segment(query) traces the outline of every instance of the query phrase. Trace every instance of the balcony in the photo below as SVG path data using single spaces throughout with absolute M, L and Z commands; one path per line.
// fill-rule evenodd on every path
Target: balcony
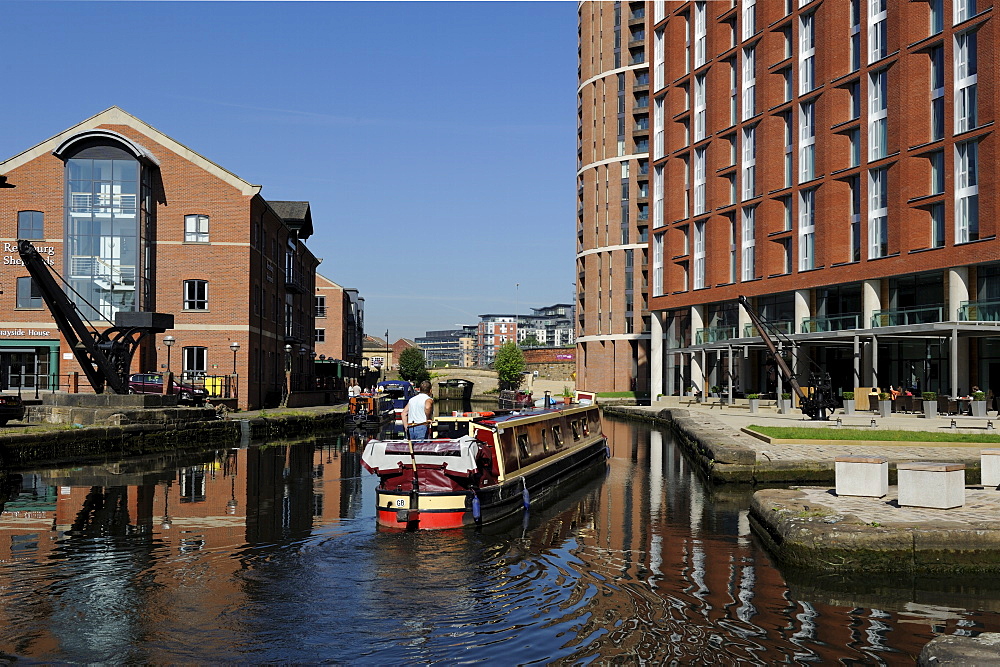
M 794 325 L 792 321 L 777 321 L 771 323 L 772 328 L 778 332 L 787 335 L 794 333 Z M 744 327 L 743 337 L 747 338 L 760 337 L 760 334 L 756 326 L 747 323 Z
M 897 326 L 932 323 L 943 321 L 944 305 L 937 305 L 903 309 L 875 311 L 871 317 L 871 327 Z
M 958 317 L 959 321 L 995 322 L 1000 320 L 1000 300 L 993 300 L 991 301 L 967 301 L 962 303 L 958 311 Z
M 841 316 L 829 317 L 803 318 L 801 328 L 802 333 L 829 332 L 856 329 L 860 328 L 860 324 L 861 314 L 850 314 Z
M 704 344 L 724 341 L 732 339 L 736 337 L 736 326 L 719 326 L 715 327 L 708 327 L 695 330 L 695 343 L 699 345 Z

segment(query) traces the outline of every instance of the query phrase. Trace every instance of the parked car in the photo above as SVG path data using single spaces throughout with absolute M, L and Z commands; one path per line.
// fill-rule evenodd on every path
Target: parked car
M 8 421 L 12 419 L 19 420 L 23 419 L 25 412 L 25 408 L 23 402 L 18 396 L 0 395 L 0 426 L 6 425 Z
M 163 382 L 163 375 L 159 373 L 143 373 L 131 375 L 129 381 L 129 393 L 135 394 L 146 393 L 158 394 L 162 392 Z M 177 394 L 179 403 L 188 403 L 199 406 L 203 405 L 209 396 L 205 388 L 179 383 L 174 379 L 172 393 Z

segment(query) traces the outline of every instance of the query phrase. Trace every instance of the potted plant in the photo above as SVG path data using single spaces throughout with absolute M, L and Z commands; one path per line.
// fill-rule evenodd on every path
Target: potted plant
M 972 415 L 975 417 L 986 417 L 987 405 L 985 392 L 977 391 L 972 393 L 972 401 L 971 405 Z
M 750 414 L 754 415 L 758 414 L 759 405 L 760 401 L 760 393 L 751 393 L 746 395 L 749 403 Z
M 573 392 L 569 388 L 568 386 L 564 385 L 564 388 L 561 394 L 562 398 L 563 398 L 564 404 L 571 404 L 573 396 Z
M 779 414 L 787 414 L 791 411 L 792 403 L 791 398 L 791 394 L 786 392 L 780 394 L 779 405 Z
M 712 385 L 710 388 L 710 396 L 714 397 L 718 397 L 720 392 L 720 387 L 716 385 Z
M 842 393 L 844 414 L 847 415 L 855 415 L 855 405 L 854 392 L 850 391 L 846 391 Z
M 922 392 L 921 396 L 923 408 L 924 417 L 929 419 L 937 417 L 937 397 L 936 392 Z
M 880 392 L 878 395 L 878 403 L 880 416 L 884 418 L 889 417 L 892 411 L 892 403 L 890 394 L 886 392 Z

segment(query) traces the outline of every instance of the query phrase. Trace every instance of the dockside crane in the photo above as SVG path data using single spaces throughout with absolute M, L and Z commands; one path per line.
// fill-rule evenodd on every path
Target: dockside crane
M 173 314 L 149 312 L 119 312 L 115 314 L 115 325 L 100 332 L 82 318 L 77 306 L 67 295 L 56 281 L 47 265 L 29 240 L 18 240 L 18 253 L 62 335 L 66 340 L 96 393 L 104 393 L 106 388 L 115 394 L 128 394 L 129 377 L 133 356 L 141 340 L 149 334 L 162 333 L 174 326 Z
M 807 396 L 786 362 L 780 355 L 771 337 L 772 332 L 775 336 L 783 336 L 772 325 L 758 315 L 751 306 L 747 297 L 741 295 L 738 300 L 756 328 L 765 345 L 769 357 L 775 364 L 779 372 L 798 397 L 800 409 L 813 420 L 827 420 L 827 411 L 837 408 L 837 404 L 832 395 L 832 383 L 829 374 L 817 366 L 816 370 L 810 373 L 809 384 L 812 389 L 812 396 Z M 785 340 L 794 348 L 796 344 L 789 339 Z M 815 362 L 809 361 L 815 366 Z

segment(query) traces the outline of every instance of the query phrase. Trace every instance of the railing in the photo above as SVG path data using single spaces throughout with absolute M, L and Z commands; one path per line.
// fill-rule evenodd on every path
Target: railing
M 794 323 L 791 321 L 779 321 L 770 323 L 774 330 L 787 335 L 794 333 Z M 744 325 L 744 337 L 748 338 L 755 337 L 760 337 L 757 327 L 749 323 Z
M 327 308 L 324 306 L 317 306 L 315 309 L 315 318 L 325 318 L 327 315 Z
M 959 321 L 972 321 L 991 322 L 1000 321 L 1000 300 L 990 300 L 984 301 L 966 301 L 962 303 L 958 310 L 958 317 Z
M 801 333 L 828 332 L 855 329 L 860 328 L 860 314 L 853 314 L 831 317 L 802 318 Z
M 736 327 L 732 326 L 718 326 L 716 327 L 709 327 L 696 329 L 695 334 L 695 343 L 699 345 L 703 344 L 729 340 L 736 337 Z
M 943 305 L 912 308 L 876 311 L 872 314 L 871 327 L 896 326 L 941 322 L 944 309 Z
M 104 213 L 115 213 L 125 215 L 136 215 L 137 194 L 106 193 L 72 192 L 70 196 L 70 207 L 71 213 L 89 213 L 93 212 Z

